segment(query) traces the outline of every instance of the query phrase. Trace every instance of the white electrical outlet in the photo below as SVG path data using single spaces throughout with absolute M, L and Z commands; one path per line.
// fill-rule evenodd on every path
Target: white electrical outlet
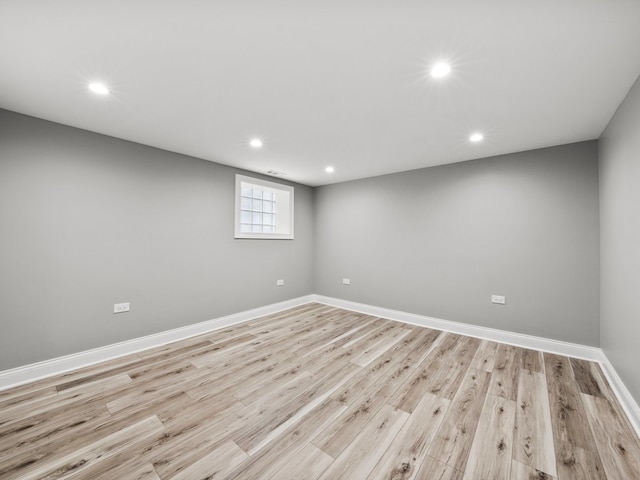
M 127 312 L 130 311 L 130 303 L 128 302 L 124 303 L 114 304 L 114 314 L 119 313 Z
M 351 282 L 350 279 L 346 278 L 343 278 L 342 281 L 343 284 L 346 285 L 350 285 Z
M 277 286 L 283 286 L 285 283 L 284 279 L 278 279 L 276 283 Z
M 506 304 L 506 298 L 505 296 L 497 295 L 491 295 L 491 302 L 497 304 L 502 304 L 502 305 Z

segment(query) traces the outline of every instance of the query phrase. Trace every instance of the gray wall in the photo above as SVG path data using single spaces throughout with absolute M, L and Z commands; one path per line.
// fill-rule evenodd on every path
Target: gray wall
M 295 185 L 295 240 L 233 240 L 234 169 L 228 167 L 0 110 L 0 370 L 6 369 L 117 342 L 312 293 L 313 191 L 308 187 Z M 113 315 L 113 303 L 131 302 L 131 312 Z M 287 281 L 283 288 L 274 286 L 279 277 Z
M 597 141 L 586 142 L 401 173 L 316 188 L 316 226 L 315 291 L 319 294 L 461 322 L 595 346 L 599 345 L 599 242 Z M 490 294 L 506 295 L 508 303 L 504 306 L 490 304 Z M 351 278 L 351 286 L 341 285 L 344 277 Z
M 601 254 L 601 346 L 636 401 L 640 402 L 640 317 L 640 78 L 632 88 L 609 124 L 599 142 L 600 176 Z

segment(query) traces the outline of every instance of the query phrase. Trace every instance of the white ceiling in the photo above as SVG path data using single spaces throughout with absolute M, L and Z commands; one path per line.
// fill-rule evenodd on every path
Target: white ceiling
M 364 177 L 597 138 L 640 73 L 640 0 L 281 0 L 55 0 L 0 0 L 0 107 L 81 128 L 262 173 L 271 170 L 286 172 L 287 179 L 314 186 Z M 428 76 L 429 65 L 438 60 L 448 60 L 454 69 L 449 77 L 437 81 Z M 88 81 L 102 80 L 113 89 L 110 97 L 98 97 L 87 90 Z M 479 129 L 487 138 L 480 144 L 470 144 L 468 134 Z M 257 151 L 247 145 L 252 136 L 264 139 L 265 147 Z M 324 173 L 327 164 L 336 167 L 333 174 Z

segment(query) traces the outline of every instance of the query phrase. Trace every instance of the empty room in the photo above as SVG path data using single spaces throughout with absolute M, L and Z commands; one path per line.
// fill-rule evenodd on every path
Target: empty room
M 282 1 L 0 0 L 0 479 L 284 480 L 640 480 L 640 0 Z

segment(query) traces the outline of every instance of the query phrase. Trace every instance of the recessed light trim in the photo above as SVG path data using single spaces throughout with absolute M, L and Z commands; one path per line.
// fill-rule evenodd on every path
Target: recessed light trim
M 94 93 L 101 95 L 108 95 L 110 92 L 109 88 L 104 84 L 100 82 L 93 82 L 88 85 L 89 89 Z
M 334 173 L 335 170 L 333 166 L 328 166 L 325 168 L 325 172 L 330 173 Z
M 441 78 L 447 76 L 451 71 L 451 66 L 447 63 L 443 62 L 439 62 L 434 64 L 430 70 L 430 75 L 434 78 Z
M 254 138 L 250 140 L 249 145 L 254 148 L 260 148 L 263 146 L 263 142 L 261 139 L 257 138 Z

